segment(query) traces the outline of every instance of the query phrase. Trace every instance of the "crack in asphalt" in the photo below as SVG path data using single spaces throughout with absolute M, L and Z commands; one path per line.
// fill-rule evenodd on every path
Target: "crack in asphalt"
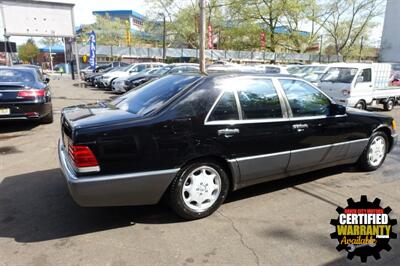
M 235 225 L 232 219 L 225 215 L 220 211 L 217 210 L 216 212 L 217 212 L 223 217 L 230 222 L 231 225 L 234 231 L 239 235 L 242 246 L 249 250 L 253 255 L 255 259 L 257 265 L 260 265 L 259 257 L 253 248 L 250 247 L 244 240 L 243 235 Z

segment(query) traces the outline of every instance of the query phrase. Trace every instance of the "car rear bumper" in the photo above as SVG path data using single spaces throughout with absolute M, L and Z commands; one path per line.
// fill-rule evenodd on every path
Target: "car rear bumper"
M 158 203 L 162 196 L 177 173 L 181 169 L 176 169 L 126 174 L 78 177 L 74 172 L 65 154 L 63 144 L 59 140 L 58 148 L 58 152 L 61 170 L 66 179 L 70 193 L 75 202 L 81 206 L 116 206 L 139 205 L 149 205 Z
M 0 109 L 10 109 L 10 115 L 0 115 L 0 120 L 19 120 L 34 119 L 38 119 L 42 118 L 50 113 L 52 109 L 52 105 L 50 102 L 45 103 L 0 103 Z

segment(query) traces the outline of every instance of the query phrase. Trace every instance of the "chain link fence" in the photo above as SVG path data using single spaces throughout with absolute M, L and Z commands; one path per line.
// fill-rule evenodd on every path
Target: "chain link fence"
M 321 62 L 325 63 L 342 62 L 343 58 L 340 56 L 332 55 L 332 56 L 313 54 L 285 53 L 277 53 L 258 51 L 245 51 L 223 50 L 206 50 L 205 55 L 208 60 L 223 60 L 246 61 L 264 61 L 287 62 L 295 62 L 299 61 L 306 62 Z M 109 57 L 141 58 L 146 59 L 158 59 L 162 58 L 162 48 L 148 48 L 126 47 L 122 47 L 98 45 L 96 53 L 98 56 Z M 199 58 L 199 49 L 173 48 L 168 48 L 166 51 L 166 56 L 172 58 Z M 89 54 L 89 46 L 78 46 L 78 51 L 80 56 L 87 55 Z

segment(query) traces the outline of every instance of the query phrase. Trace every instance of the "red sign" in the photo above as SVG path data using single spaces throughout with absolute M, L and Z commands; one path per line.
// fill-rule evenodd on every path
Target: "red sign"
M 260 37 L 261 48 L 264 49 L 266 45 L 266 36 L 265 32 L 261 32 Z
M 213 36 L 212 27 L 210 23 L 208 26 L 208 49 L 213 49 Z

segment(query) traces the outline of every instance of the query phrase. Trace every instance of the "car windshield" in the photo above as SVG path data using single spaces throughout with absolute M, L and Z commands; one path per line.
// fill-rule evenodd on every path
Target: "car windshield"
M 336 67 L 332 67 L 322 76 L 321 81 L 322 82 L 343 83 L 351 83 L 357 73 L 357 68 Z
M 125 67 L 122 67 L 120 70 L 120 71 L 125 72 L 129 71 L 132 66 L 133 65 L 129 65 Z
M 166 66 L 164 67 L 158 69 L 158 70 L 153 73 L 153 74 L 157 75 L 161 75 L 165 74 L 174 67 L 172 66 Z
M 179 75 L 169 75 L 145 85 L 137 90 L 127 93 L 111 102 L 111 105 L 126 111 L 142 116 L 144 116 L 162 107 L 167 101 L 201 77 L 197 76 Z
M 8 83 L 11 82 L 26 83 L 30 83 L 35 82 L 35 77 L 31 70 L 17 69 L 12 69 L 8 68 L 6 69 L 0 69 L 0 82 Z

